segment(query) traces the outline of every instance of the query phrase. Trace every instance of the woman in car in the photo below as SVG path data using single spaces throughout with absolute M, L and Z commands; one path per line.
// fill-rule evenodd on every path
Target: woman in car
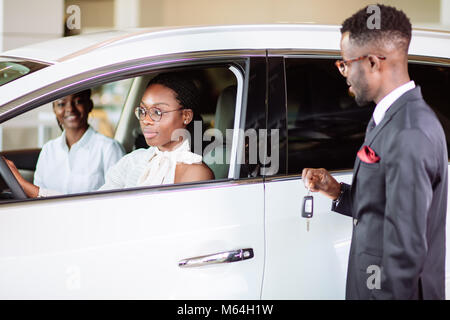
M 214 174 L 202 161 L 202 156 L 190 152 L 189 140 L 185 139 L 183 133 L 193 121 L 195 111 L 197 110 L 200 96 L 198 90 L 192 81 L 180 75 L 167 73 L 159 75 L 150 81 L 143 95 L 141 103 L 135 110 L 135 114 L 140 121 L 140 125 L 146 142 L 150 148 L 135 150 L 118 161 L 106 174 L 105 183 L 99 190 L 127 188 L 134 187 L 189 182 L 214 179 Z M 27 195 L 31 197 L 52 195 L 57 193 L 42 192 L 35 186 L 23 179 L 11 162 L 7 162 Z
M 122 158 L 107 174 L 105 184 L 99 190 L 126 188 L 132 187 L 189 182 L 214 179 L 214 174 L 202 161 L 202 157 L 190 151 L 189 140 L 183 138 L 183 131 L 193 124 L 194 114 L 198 109 L 200 98 L 199 91 L 191 80 L 178 74 L 168 73 L 159 75 L 150 81 L 139 105 L 135 110 L 136 117 L 140 120 L 140 125 L 147 144 L 151 148 L 145 149 L 138 149 Z
M 91 89 L 61 98 L 53 103 L 53 108 L 58 124 L 63 131 L 60 137 L 49 141 L 43 146 L 38 159 L 34 176 L 34 185 L 27 181 L 21 176 L 11 161 L 5 159 L 28 197 L 45 196 L 86 192 L 96 190 L 104 184 L 106 171 L 124 155 L 124 150 L 118 142 L 95 131 L 88 123 L 88 116 L 94 107 L 91 98 Z

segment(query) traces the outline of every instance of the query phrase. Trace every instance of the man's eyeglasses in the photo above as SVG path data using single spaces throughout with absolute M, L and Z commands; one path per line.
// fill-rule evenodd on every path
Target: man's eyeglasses
M 339 60 L 335 62 L 336 67 L 337 67 L 342 75 L 345 76 L 347 71 L 348 65 L 349 65 L 354 62 L 362 60 L 369 57 L 371 55 L 365 55 L 354 59 L 346 60 Z M 381 60 L 385 60 L 387 58 L 383 56 L 376 56 L 377 58 Z
M 174 110 L 166 111 L 162 111 L 159 109 L 155 107 L 148 108 L 148 109 L 142 106 L 139 106 L 135 108 L 135 116 L 141 121 L 142 121 L 146 118 L 147 114 L 148 114 L 153 121 L 159 122 L 162 118 L 163 114 L 181 110 L 183 108 L 181 107 L 179 108 Z

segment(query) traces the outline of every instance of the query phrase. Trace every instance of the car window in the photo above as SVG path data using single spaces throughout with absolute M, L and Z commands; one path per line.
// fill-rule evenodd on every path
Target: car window
M 237 79 L 228 66 L 226 67 L 196 68 L 195 69 L 179 71 L 171 71 L 193 80 L 200 92 L 199 114 L 194 115 L 194 122 L 193 126 L 188 126 L 189 134 L 191 139 L 190 144 L 191 151 L 197 154 L 202 155 L 204 163 L 209 166 L 214 173 L 216 179 L 223 179 L 228 177 L 228 171 L 230 163 L 232 140 L 232 135 L 229 131 L 234 128 L 235 112 L 235 108 L 237 96 Z M 136 127 L 129 131 L 134 132 L 135 138 L 135 142 L 132 150 L 148 147 L 137 121 L 134 123 Z M 157 74 L 155 73 L 146 78 L 147 82 Z
M 235 110 L 236 102 L 243 99 L 238 94 L 238 86 L 237 77 L 229 65 L 213 67 L 197 67 L 189 69 L 173 70 L 166 71 L 188 77 L 192 80 L 200 92 L 199 111 L 194 117 L 195 123 L 191 135 L 191 151 L 203 155 L 203 161 L 214 173 L 215 179 L 223 179 L 228 177 L 230 164 L 229 151 L 234 142 L 232 133 L 227 141 L 227 130 L 233 131 L 235 120 Z M 113 82 L 90 88 L 92 101 L 95 107 L 88 122 L 94 130 L 106 136 L 117 138 L 117 128 L 121 125 L 127 137 L 117 139 L 120 144 L 126 139 L 132 141 L 132 147 L 125 151 L 129 153 L 142 148 L 148 148 L 135 115 L 135 109 L 141 100 L 149 80 L 158 75 L 160 72 L 151 72 L 141 76 Z M 60 137 L 62 132 L 58 125 L 53 109 L 53 103 L 66 103 L 63 96 L 57 100 L 35 108 L 0 124 L 1 153 L 7 158 L 13 161 L 23 176 L 30 182 L 36 181 L 34 173 L 42 146 Z M 8 187 L 0 180 L 0 187 L 5 191 Z M 88 171 L 79 170 L 78 176 L 86 175 Z M 133 121 L 124 121 L 124 119 L 133 119 Z M 142 87 L 132 89 L 138 85 Z M 9 199 L 7 195 L 2 198 Z
M 132 81 L 132 79 L 126 79 L 124 80 L 108 83 L 104 85 L 92 88 L 92 99 L 94 104 L 94 108 L 90 115 L 89 124 L 97 131 L 109 137 L 113 137 L 118 124 L 124 103 L 128 95 Z
M 430 106 L 436 114 L 442 125 L 446 136 L 447 145 L 447 149 L 450 159 L 450 104 L 448 95 L 450 91 L 450 61 L 446 66 L 442 65 L 435 65 L 413 62 L 409 64 L 409 71 L 411 79 L 415 81 L 416 85 L 420 85 L 424 99 Z
M 0 151 L 8 151 L 26 149 L 40 148 L 50 140 L 54 139 L 61 134 L 61 129 L 58 125 L 53 110 L 52 102 L 44 105 L 18 116 L 5 122 L 0 125 Z M 88 123 L 98 132 L 109 137 L 113 137 L 121 114 L 123 105 L 129 91 L 132 79 L 126 79 L 91 88 L 91 98 L 94 104 L 94 108 L 89 116 Z
M 354 163 L 355 155 L 364 141 L 365 129 L 374 109 L 373 103 L 363 107 L 358 106 L 348 92 L 348 87 L 344 79 L 339 73 L 334 65 L 334 59 L 312 59 L 290 58 L 285 60 L 286 68 L 288 144 L 288 174 L 300 174 L 305 167 L 320 167 L 330 170 L 352 170 Z M 447 94 L 450 88 L 449 77 L 449 67 L 420 63 L 410 63 L 409 68 L 411 78 L 421 87 L 424 98 L 437 115 L 446 133 L 447 142 L 450 141 L 450 111 Z
M 34 72 L 49 65 L 43 63 L 22 59 L 16 59 L 8 57 L 0 57 L 0 86 L 17 79 L 21 77 Z
M 345 81 L 336 68 L 332 59 L 312 59 L 290 58 L 285 60 L 286 68 L 287 103 L 288 153 L 288 174 L 300 174 L 305 167 L 320 167 L 330 170 L 352 169 L 356 153 L 363 142 L 366 127 L 374 108 L 373 104 L 363 107 L 358 106 L 348 92 L 348 87 Z

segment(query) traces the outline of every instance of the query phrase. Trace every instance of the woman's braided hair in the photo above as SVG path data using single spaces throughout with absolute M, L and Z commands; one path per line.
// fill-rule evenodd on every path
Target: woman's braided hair
M 178 101 L 183 109 L 191 109 L 195 115 L 199 109 L 199 105 L 201 97 L 199 90 L 195 85 L 193 81 L 186 76 L 180 73 L 163 73 L 150 80 L 147 86 L 148 87 L 154 84 L 159 84 L 171 89 L 175 92 L 175 96 Z

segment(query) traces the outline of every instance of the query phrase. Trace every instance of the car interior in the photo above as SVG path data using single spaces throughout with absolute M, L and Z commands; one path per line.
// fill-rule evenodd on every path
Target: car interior
M 189 129 L 191 136 L 191 151 L 203 155 L 203 162 L 210 167 L 214 174 L 216 180 L 228 178 L 231 142 L 226 140 L 226 129 L 233 129 L 234 125 L 237 84 L 236 76 L 225 66 L 215 67 L 198 68 L 170 71 L 186 75 L 192 79 L 201 92 L 201 110 L 194 118 L 201 130 L 201 140 L 195 138 L 193 127 Z M 154 72 L 130 79 L 127 83 L 128 87 L 121 99 L 122 103 L 117 108 L 121 114 L 116 124 L 110 122 L 107 126 L 113 128 L 112 137 L 121 143 L 127 154 L 139 148 L 148 148 L 140 128 L 139 121 L 135 116 L 135 108 L 138 106 L 149 81 L 159 73 Z M 28 181 L 33 182 L 33 176 L 41 147 L 36 143 L 30 147 L 29 143 L 24 149 L 19 145 L 8 145 L 2 150 L 1 155 L 14 162 L 19 171 Z M 39 109 L 46 108 L 46 117 L 50 124 L 46 123 L 50 128 L 43 129 L 48 133 L 45 142 L 60 135 L 61 131 L 57 126 L 51 111 L 51 103 L 31 111 L 37 114 Z M 21 122 L 28 116 L 24 114 L 15 118 L 8 120 L 9 126 L 2 130 L 3 134 L 10 126 L 15 130 L 24 126 Z M 95 104 L 102 101 L 102 96 L 98 101 L 94 101 L 94 110 L 91 115 L 97 111 L 97 116 L 102 115 L 102 122 L 107 115 L 108 106 Z M 1 194 L 0 199 L 11 199 L 13 196 L 2 176 L 0 183 Z M 97 131 L 106 135 L 111 135 L 111 132 L 102 132 L 100 122 L 91 117 L 88 122 Z M 26 128 L 30 139 L 41 129 L 36 123 L 33 128 Z M 91 89 L 93 93 L 102 91 L 102 87 L 114 85 L 110 83 Z M 195 145 L 195 141 L 203 141 L 200 147 Z M 4 134 L 4 138 L 13 138 L 13 135 Z M 41 112 L 37 118 L 39 123 Z

